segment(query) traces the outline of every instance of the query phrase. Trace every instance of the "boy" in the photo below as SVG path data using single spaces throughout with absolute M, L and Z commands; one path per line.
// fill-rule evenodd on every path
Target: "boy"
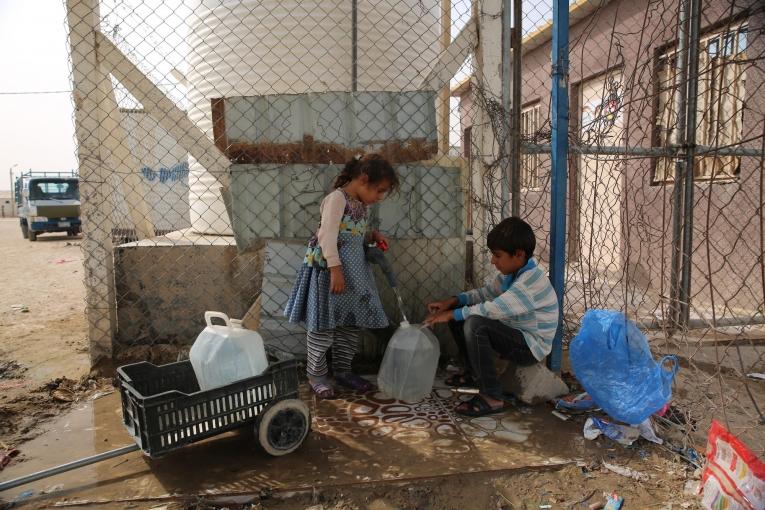
M 477 383 L 480 393 L 468 401 L 458 405 L 455 410 L 462 415 L 482 416 L 503 411 L 507 407 L 502 397 L 502 388 L 494 363 L 494 353 L 521 366 L 531 365 L 543 360 L 550 353 L 559 318 L 559 308 L 556 295 L 547 276 L 532 257 L 536 243 L 533 230 L 526 222 L 517 217 L 503 219 L 487 236 L 487 245 L 492 254 L 491 262 L 500 273 L 494 281 L 485 287 L 465 292 L 450 298 L 427 304 L 430 314 L 424 321 L 427 325 L 448 322 L 461 353 L 466 361 L 468 370 L 447 380 L 447 384 L 459 386 Z

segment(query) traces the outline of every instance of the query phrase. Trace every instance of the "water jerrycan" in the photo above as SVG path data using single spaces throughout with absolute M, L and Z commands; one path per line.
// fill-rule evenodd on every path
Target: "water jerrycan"
M 204 315 L 207 325 L 195 341 L 189 353 L 189 357 L 201 390 L 209 390 L 262 374 L 269 365 L 261 336 L 257 332 L 241 328 L 241 321 L 231 320 L 225 313 L 208 311 Z M 225 325 L 212 325 L 212 318 L 220 318 Z
M 430 394 L 435 376 L 440 352 L 439 342 L 433 333 L 428 329 L 404 321 L 396 331 L 388 344 L 383 358 L 378 377 L 378 386 L 383 393 L 396 399 L 411 402 L 420 401 Z

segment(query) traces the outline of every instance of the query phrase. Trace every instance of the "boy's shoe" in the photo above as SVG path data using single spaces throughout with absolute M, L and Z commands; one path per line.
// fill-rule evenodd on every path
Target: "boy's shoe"
M 494 414 L 501 413 L 509 409 L 511 406 L 504 401 L 501 407 L 492 408 L 481 395 L 475 395 L 474 397 L 467 401 L 461 403 L 455 407 L 455 412 L 462 415 L 472 417 L 479 417 Z

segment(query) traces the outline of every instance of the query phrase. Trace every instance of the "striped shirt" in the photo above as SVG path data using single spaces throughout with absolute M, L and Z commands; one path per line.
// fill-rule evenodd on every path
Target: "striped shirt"
M 556 294 L 545 272 L 538 266 L 532 257 L 527 264 L 514 274 L 497 276 L 495 280 L 487 286 L 462 293 L 457 296 L 460 307 L 453 311 L 454 320 L 462 321 L 473 315 L 494 319 L 522 332 L 529 348 L 536 359 L 541 361 L 551 352 L 553 339 L 557 329 L 559 317 L 559 308 Z

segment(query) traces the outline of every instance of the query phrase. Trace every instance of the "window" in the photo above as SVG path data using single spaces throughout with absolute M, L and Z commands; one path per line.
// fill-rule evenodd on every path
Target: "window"
M 742 139 L 746 75 L 743 63 L 747 44 L 747 25 L 729 27 L 704 37 L 700 40 L 696 144 L 713 147 L 729 147 L 740 143 Z M 658 74 L 659 104 L 656 129 L 660 146 L 669 147 L 677 144 L 678 138 L 677 126 L 676 67 L 676 48 L 659 56 Z M 738 177 L 741 157 L 722 155 L 697 156 L 694 171 L 696 180 L 729 180 Z M 656 167 L 655 182 L 672 182 L 674 178 L 674 158 L 659 158 Z
M 77 180 L 35 180 L 30 184 L 29 193 L 29 197 L 34 200 L 51 199 L 79 199 L 78 184 Z
M 521 188 L 527 190 L 539 190 L 539 185 L 538 172 L 539 166 L 539 154 L 524 154 L 522 155 L 521 168 Z M 526 141 L 532 140 L 537 135 L 539 128 L 540 105 L 538 103 L 534 105 L 521 110 L 521 131 L 522 139 Z

